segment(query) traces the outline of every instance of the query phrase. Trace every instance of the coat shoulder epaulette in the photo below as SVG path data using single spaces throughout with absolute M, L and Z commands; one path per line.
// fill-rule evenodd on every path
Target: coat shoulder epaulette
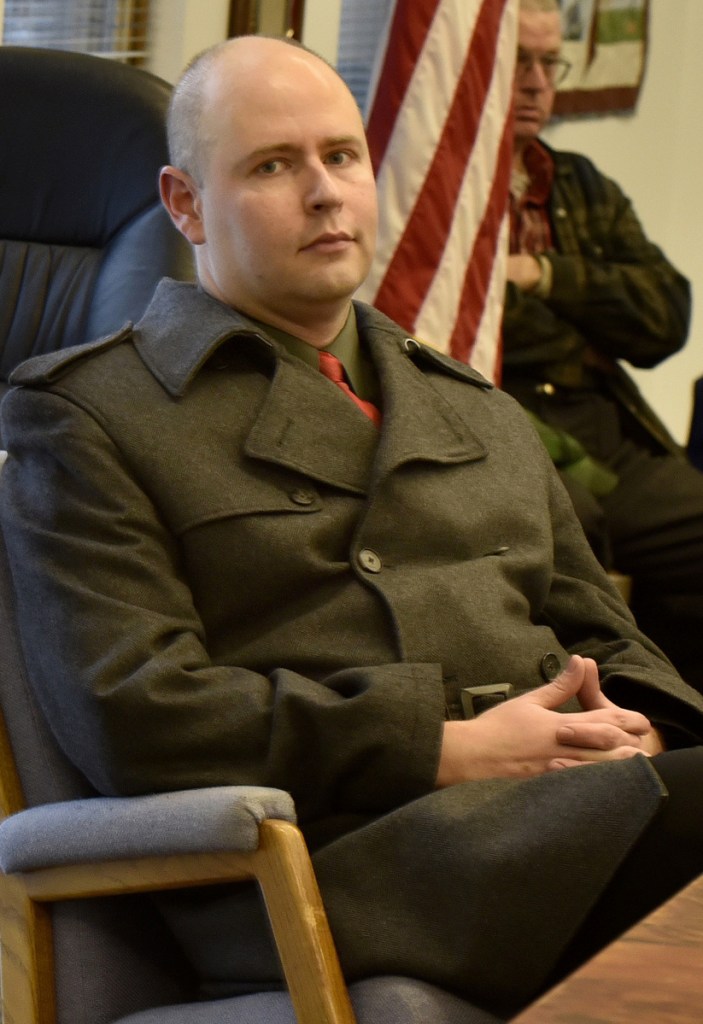
M 444 371 L 457 379 L 464 380 L 478 387 L 488 390 L 494 387 L 491 381 L 467 364 L 460 362 L 452 357 L 415 338 L 407 337 L 403 343 L 403 347 L 413 360 L 419 363 L 424 362 Z
M 13 370 L 9 378 L 11 384 L 17 386 L 39 386 L 54 383 L 78 364 L 120 344 L 132 335 L 134 324 L 128 323 L 118 331 L 89 343 L 78 345 L 31 357 L 23 362 Z

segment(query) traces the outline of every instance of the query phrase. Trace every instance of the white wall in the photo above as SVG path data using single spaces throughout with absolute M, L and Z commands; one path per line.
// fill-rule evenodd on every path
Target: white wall
M 151 29 L 152 35 L 152 51 L 148 67 L 150 71 L 170 82 L 174 82 L 191 58 L 207 47 L 226 38 L 229 14 L 229 0 L 153 0 Z
M 342 0 L 306 0 L 302 37 L 305 44 L 332 63 L 336 62 L 338 45 L 339 25 L 341 16 Z
M 703 230 L 703 131 L 703 69 L 700 55 L 703 36 L 703 0 L 651 0 L 650 42 L 645 80 L 635 114 L 565 122 L 549 128 L 549 139 L 556 147 L 573 148 L 587 154 L 629 194 L 649 236 L 664 249 L 671 260 L 691 279 L 694 295 L 694 315 L 688 344 L 683 351 L 652 371 L 634 371 L 641 389 L 679 441 L 685 441 L 689 428 L 692 380 L 703 373 L 703 297 L 703 262 L 697 257 Z M 225 37 L 229 0 L 157 0 L 157 44 L 153 70 L 172 82 L 188 59 L 209 43 Z M 307 0 L 303 33 L 305 43 L 333 62 L 336 57 L 341 0 Z

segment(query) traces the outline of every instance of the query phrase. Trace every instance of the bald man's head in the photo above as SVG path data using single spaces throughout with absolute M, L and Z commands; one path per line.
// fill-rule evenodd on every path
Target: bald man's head
M 198 183 L 202 183 L 202 170 L 218 128 L 208 117 L 209 85 L 214 68 L 222 61 L 241 71 L 243 76 L 262 61 L 271 60 L 275 62 L 281 47 L 291 48 L 307 60 L 317 61 L 331 72 L 347 88 L 346 84 L 332 65 L 295 40 L 262 36 L 239 36 L 214 45 L 196 55 L 183 71 L 173 91 L 167 118 L 167 129 L 170 163 L 190 174 Z

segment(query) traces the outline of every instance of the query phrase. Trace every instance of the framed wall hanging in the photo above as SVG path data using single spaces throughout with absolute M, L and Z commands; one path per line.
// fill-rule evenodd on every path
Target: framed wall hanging
M 561 0 L 564 40 L 562 54 L 572 65 L 570 73 L 557 93 L 554 111 L 557 116 L 627 112 L 635 108 L 645 71 L 649 17 L 649 0 Z

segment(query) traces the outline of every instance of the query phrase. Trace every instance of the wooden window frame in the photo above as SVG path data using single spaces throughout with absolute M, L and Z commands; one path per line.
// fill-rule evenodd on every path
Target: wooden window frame
M 230 7 L 228 30 L 229 37 L 256 33 L 258 0 L 231 0 Z M 286 35 L 301 41 L 302 33 L 304 11 L 304 0 L 287 0 L 288 9 Z
M 47 4 L 39 11 L 39 4 L 26 5 L 16 12 L 11 0 L 0 0 L 0 42 L 7 45 L 32 46 L 89 53 L 127 63 L 142 65 L 148 56 L 149 32 L 149 11 L 151 0 L 143 0 L 139 3 L 114 2 L 114 6 L 104 0 L 93 0 L 92 5 L 105 29 L 109 26 L 108 17 L 119 12 L 119 21 L 113 23 L 113 33 L 103 30 L 96 36 L 85 30 L 85 22 L 90 19 L 90 11 L 86 6 L 73 12 L 66 0 L 54 0 L 55 8 Z M 7 31 L 8 22 L 14 20 L 19 35 Z

